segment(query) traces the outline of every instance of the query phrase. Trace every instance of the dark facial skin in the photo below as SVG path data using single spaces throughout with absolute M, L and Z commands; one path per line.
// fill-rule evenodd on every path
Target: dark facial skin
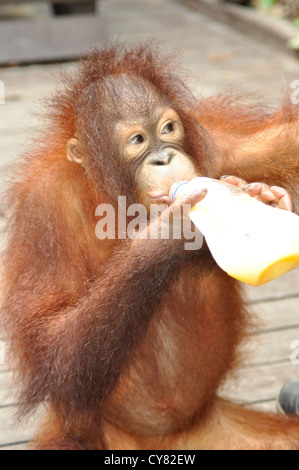
M 181 180 L 190 180 L 198 175 L 190 157 L 184 152 L 183 147 L 185 135 L 183 126 L 179 116 L 165 99 L 157 94 L 155 89 L 140 80 L 133 80 L 124 74 L 119 76 L 107 78 L 105 85 L 107 98 L 107 111 L 111 116 L 111 121 L 114 122 L 113 144 L 118 150 L 119 157 L 132 174 L 139 203 L 143 203 L 148 209 L 150 204 L 161 203 L 170 204 L 169 189 L 174 182 Z M 80 150 L 80 140 L 76 137 L 68 141 L 68 159 L 84 165 L 84 157 Z
M 170 108 L 157 108 L 154 121 L 145 121 L 140 119 L 135 121 L 129 121 L 118 123 L 116 127 L 116 132 L 119 138 L 122 157 L 129 165 L 133 165 L 135 173 L 135 181 L 140 202 L 147 206 L 153 203 L 165 203 L 169 204 L 170 200 L 168 195 L 171 185 L 178 180 L 190 180 L 196 176 L 196 172 L 193 164 L 189 156 L 185 154 L 182 148 L 184 137 L 184 130 L 179 117 L 175 111 Z

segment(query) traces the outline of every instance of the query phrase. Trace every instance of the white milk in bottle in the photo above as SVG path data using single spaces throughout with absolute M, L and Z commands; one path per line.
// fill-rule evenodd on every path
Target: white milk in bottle
M 173 201 L 177 198 L 189 194 L 198 189 L 208 189 L 206 197 L 192 208 L 189 217 L 204 236 L 212 255 L 219 266 L 231 276 L 241 281 L 254 286 L 262 285 L 287 272 L 299 266 L 299 218 L 296 214 L 269 206 L 255 199 L 237 187 L 222 181 L 204 177 L 199 177 L 189 182 L 178 182 L 171 186 L 170 195 Z

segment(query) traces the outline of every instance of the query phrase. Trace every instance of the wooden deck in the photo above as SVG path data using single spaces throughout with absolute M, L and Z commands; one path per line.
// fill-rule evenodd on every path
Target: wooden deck
M 299 77 L 299 65 L 296 61 L 252 41 L 227 28 L 186 9 L 170 0 L 144 0 L 140 3 L 136 0 L 102 0 L 102 11 L 112 39 L 120 36 L 123 41 L 133 43 L 148 35 L 167 40 L 167 48 L 178 44 L 187 52 L 182 58 L 182 64 L 187 67 L 196 78 L 193 84 L 196 91 L 205 94 L 214 92 L 231 83 L 241 85 L 246 89 L 257 91 L 271 106 L 277 103 L 282 89 L 287 87 L 289 81 Z M 290 357 L 294 351 L 291 347 L 294 342 L 299 340 L 299 269 L 263 287 L 257 288 L 246 288 L 249 304 L 260 320 L 260 326 L 243 347 L 244 363 L 236 372 L 235 377 L 228 380 L 221 391 L 223 395 L 265 410 L 275 410 L 275 400 L 283 383 L 299 374 L 299 365 L 292 364 Z M 5 84 L 5 105 L 0 105 L 0 178 L 1 192 L 6 188 L 8 176 L 13 169 L 14 162 L 30 143 L 30 138 L 39 130 L 41 121 L 36 113 L 40 112 L 43 98 L 55 90 L 60 68 L 69 69 L 75 66 L 69 64 L 57 65 L 53 64 L 22 67 L 0 68 L 0 80 Z M 0 366 L 0 450 L 25 448 L 26 443 L 32 438 L 38 421 L 36 417 L 18 426 L 14 421 L 16 407 L 11 380 L 12 373 L 5 364 Z M 5 245 L 5 214 L 0 201 L 0 248 Z
M 93 12 L 89 7 L 99 7 L 99 0 L 93 3 L 93 0 L 75 0 L 75 6 L 80 9 L 81 13 L 55 16 L 52 10 L 50 1 L 31 0 L 28 4 L 25 0 L 0 0 L 0 44 L 3 45 L 0 50 L 0 65 L 6 65 L 24 63 L 69 60 L 90 49 L 97 43 L 104 41 L 106 37 L 105 28 L 98 8 Z M 84 13 L 84 4 L 87 9 Z M 69 3 L 73 0 L 67 0 Z

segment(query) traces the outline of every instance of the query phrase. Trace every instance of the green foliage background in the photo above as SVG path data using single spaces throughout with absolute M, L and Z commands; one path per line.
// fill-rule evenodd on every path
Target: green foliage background
M 253 6 L 259 9 L 266 10 L 278 16 L 290 19 L 293 23 L 296 28 L 299 28 L 299 0 L 251 0 L 252 6 Z

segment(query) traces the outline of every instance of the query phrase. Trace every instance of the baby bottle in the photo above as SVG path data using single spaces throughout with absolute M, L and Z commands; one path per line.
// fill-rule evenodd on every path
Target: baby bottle
M 299 217 L 291 212 L 275 208 L 267 205 L 250 196 L 237 187 L 222 181 L 204 177 L 199 177 L 189 182 L 185 181 L 173 184 L 170 190 L 172 201 L 197 189 L 208 189 L 206 197 L 192 208 L 189 217 L 204 236 L 211 253 L 218 265 L 231 276 L 241 281 L 254 286 L 260 286 L 299 266 Z

